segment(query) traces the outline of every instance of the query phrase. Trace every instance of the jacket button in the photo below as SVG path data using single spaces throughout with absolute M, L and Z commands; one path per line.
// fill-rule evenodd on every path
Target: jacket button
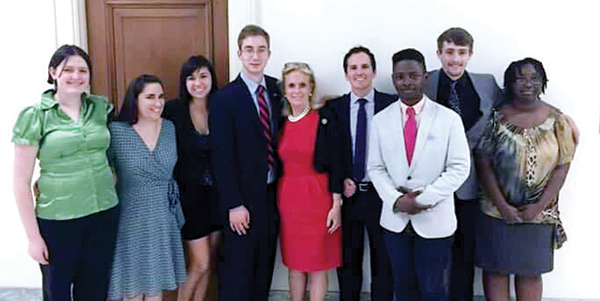
M 411 180 L 412 178 L 413 177 L 409 176 L 408 175 L 407 180 Z

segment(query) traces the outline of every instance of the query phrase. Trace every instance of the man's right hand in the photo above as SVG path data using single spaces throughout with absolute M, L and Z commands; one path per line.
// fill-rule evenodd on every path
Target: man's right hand
M 244 205 L 240 205 L 240 206 L 233 208 L 229 210 L 229 221 L 231 230 L 235 232 L 239 235 L 245 235 L 250 227 L 250 213 Z
M 344 181 L 343 185 L 344 185 L 343 189 L 343 193 L 346 198 L 350 198 L 351 197 L 355 194 L 357 189 L 357 185 L 354 180 L 350 179 L 351 178 L 346 178 Z

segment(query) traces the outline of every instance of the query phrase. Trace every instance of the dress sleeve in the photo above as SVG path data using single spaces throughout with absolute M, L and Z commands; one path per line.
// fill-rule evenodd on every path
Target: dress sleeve
M 11 141 L 16 144 L 21 145 L 39 146 L 39 143 L 42 137 L 42 131 L 41 116 L 42 112 L 38 107 L 32 106 L 28 107 L 21 112 L 13 128 L 13 135 Z
M 573 137 L 572 129 L 568 122 L 563 114 L 559 114 L 556 120 L 555 125 L 555 133 L 559 147 L 559 164 L 565 164 L 570 163 L 573 159 L 576 147 Z
M 494 109 L 490 115 L 483 133 L 480 137 L 476 149 L 476 154 L 478 155 L 491 156 L 495 148 L 495 133 L 497 130 L 497 111 Z

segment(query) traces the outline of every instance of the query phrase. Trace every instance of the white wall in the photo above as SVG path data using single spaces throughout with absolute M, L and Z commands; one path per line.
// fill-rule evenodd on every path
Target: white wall
M 333 95 L 345 93 L 350 89 L 343 76 L 342 57 L 349 48 L 361 44 L 370 48 L 376 54 L 378 74 L 374 84 L 380 91 L 393 92 L 390 78 L 392 53 L 407 47 L 415 47 L 425 54 L 428 69 L 440 68 L 435 52 L 437 35 L 450 26 L 463 26 L 475 37 L 475 53 L 468 70 L 494 74 L 501 85 L 504 70 L 510 61 L 530 56 L 540 59 L 545 65 L 550 80 L 545 99 L 574 117 L 582 133 L 581 142 L 561 196 L 561 209 L 569 240 L 562 249 L 555 252 L 555 270 L 545 276 L 544 297 L 600 299 L 595 272 L 600 270 L 600 261 L 596 255 L 599 247 L 596 220 L 600 205 L 595 187 L 599 184 L 595 173 L 600 167 L 600 157 L 596 155 L 600 149 L 600 105 L 593 80 L 600 67 L 596 57 L 598 48 L 597 31 L 600 26 L 593 1 L 574 0 L 567 3 L 536 0 L 506 0 L 493 2 L 469 0 L 439 1 L 375 0 L 370 1 L 352 0 L 229 0 L 230 53 L 232 78 L 241 70 L 236 54 L 237 34 L 246 23 L 261 24 L 271 35 L 273 53 L 266 73 L 279 77 L 284 61 L 306 61 L 314 68 L 320 93 Z M 45 83 L 47 62 L 59 44 L 81 42 L 77 5 L 81 0 L 32 0 L 28 1 L 4 1 L 0 4 L 1 58 L 0 80 L 5 102 L 0 114 L 0 167 L 0 191 L 4 194 L 0 206 L 0 286 L 40 287 L 39 269 L 27 255 L 27 244 L 12 196 L 12 145 L 10 141 L 14 121 L 21 108 L 39 101 L 39 94 L 48 87 Z M 278 262 L 273 288 L 286 289 L 286 269 Z M 337 288 L 335 277 L 331 277 L 331 288 Z
M 394 93 L 390 78 L 392 53 L 412 46 L 424 53 L 429 70 L 441 68 L 435 53 L 437 36 L 448 27 L 458 26 L 466 28 L 475 38 L 474 55 L 467 70 L 494 74 L 499 84 L 503 85 L 503 72 L 511 61 L 530 56 L 543 61 L 550 80 L 544 99 L 574 117 L 581 131 L 581 142 L 561 195 L 561 213 L 569 239 L 563 248 L 555 252 L 555 267 L 554 272 L 544 275 L 544 296 L 556 298 L 600 298 L 600 291 L 597 287 L 596 271 L 600 271 L 600 259 L 594 254 L 598 253 L 597 214 L 600 204 L 596 188 L 599 182 L 596 173 L 600 166 L 600 136 L 599 131 L 600 102 L 594 90 L 597 84 L 594 79 L 600 68 L 597 59 L 597 31 L 600 26 L 595 2 L 574 0 L 568 2 L 533 0 L 480 1 L 476 0 L 430 1 L 384 0 L 374 1 L 352 0 L 307 0 L 301 1 L 275 0 L 229 0 L 230 14 L 230 37 L 231 77 L 236 76 L 240 69 L 235 51 L 237 35 L 244 24 L 252 22 L 261 25 L 270 33 L 272 54 L 267 70 L 268 74 L 279 77 L 283 64 L 289 61 L 306 61 L 314 69 L 317 79 L 317 87 L 322 94 L 336 95 L 348 92 L 349 87 L 344 78 L 342 66 L 343 55 L 352 47 L 360 44 L 368 47 L 376 54 L 378 75 L 374 82 L 377 89 Z M 274 288 L 286 288 L 286 269 L 278 262 Z M 482 294 L 480 278 L 477 278 L 477 293 Z M 337 288 L 335 281 L 329 284 Z

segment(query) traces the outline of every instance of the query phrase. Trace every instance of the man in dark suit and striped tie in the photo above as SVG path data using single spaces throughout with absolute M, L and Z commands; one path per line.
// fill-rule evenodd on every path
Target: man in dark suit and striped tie
M 220 207 L 224 217 L 225 228 L 224 235 L 223 260 L 220 264 L 219 285 L 219 299 L 224 301 L 267 300 L 273 273 L 278 227 L 278 216 L 275 197 L 279 163 L 276 152 L 276 135 L 281 117 L 281 94 L 276 79 L 262 74 L 270 56 L 269 43 L 269 35 L 260 26 L 248 25 L 240 33 L 238 39 L 238 56 L 242 63 L 243 69 L 239 76 L 212 97 L 210 105 L 211 157 L 219 197 Z

